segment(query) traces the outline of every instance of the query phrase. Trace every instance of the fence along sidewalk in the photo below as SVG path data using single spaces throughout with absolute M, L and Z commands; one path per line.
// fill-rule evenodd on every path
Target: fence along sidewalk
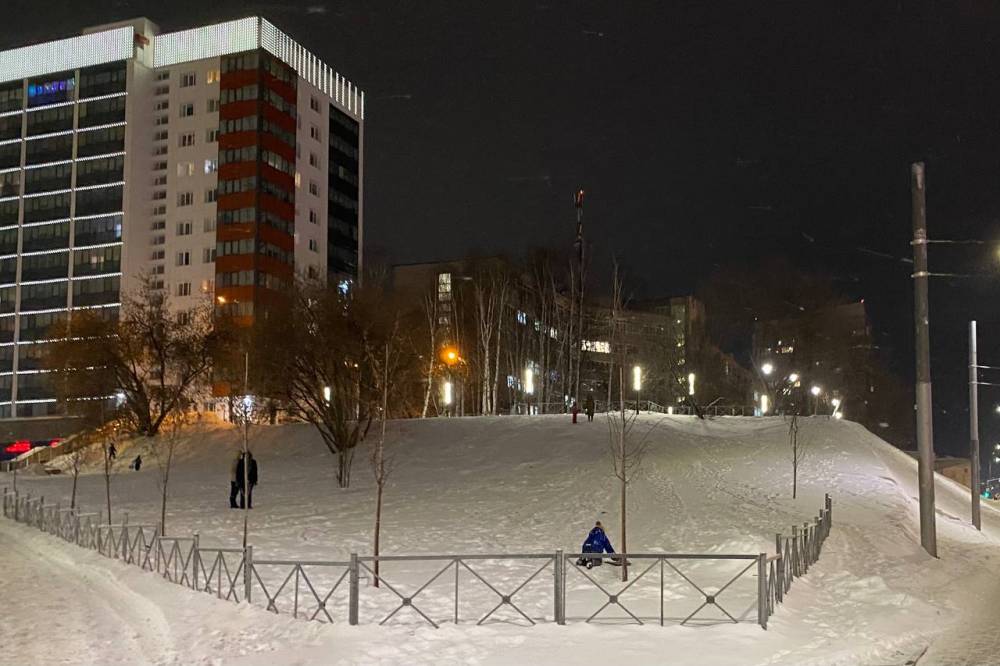
M 4 517 L 30 525 L 66 541 L 157 574 L 170 582 L 232 602 L 257 602 L 273 613 L 291 613 L 293 617 L 333 623 L 338 615 L 352 625 L 360 624 L 363 598 L 366 611 L 375 610 L 381 626 L 405 614 L 436 628 L 445 622 L 461 623 L 460 600 L 476 603 L 486 599 L 468 619 L 482 625 L 505 609 L 531 626 L 540 621 L 565 625 L 568 619 L 592 623 L 606 618 L 609 609 L 617 609 L 637 625 L 656 619 L 662 627 L 669 619 L 666 604 L 678 605 L 673 591 L 667 594 L 667 580 L 694 595 L 693 606 L 676 617 L 681 625 L 703 620 L 707 608 L 718 610 L 726 622 L 736 623 L 756 611 L 755 622 L 764 629 L 798 577 L 805 575 L 818 560 L 832 526 L 832 500 L 828 494 L 815 520 L 790 527 L 791 535 L 775 534 L 775 554 L 623 553 L 635 573 L 628 583 L 613 586 L 572 563 L 579 558 L 594 557 L 593 553 L 526 553 L 366 556 L 352 554 L 349 561 L 255 559 L 251 544 L 244 548 L 202 547 L 198 532 L 189 537 L 162 536 L 159 525 L 130 524 L 125 512 L 121 524 L 99 524 L 100 514 L 45 504 L 44 499 L 3 490 L 2 510 Z M 733 562 L 735 567 L 722 584 L 705 585 L 694 570 L 701 562 Z M 430 566 L 431 574 L 414 584 L 387 572 L 381 565 L 420 566 Z M 658 613 L 637 607 L 655 594 L 639 595 L 639 586 L 658 580 Z M 756 589 L 742 589 L 741 594 L 753 593 L 752 605 L 741 613 L 732 605 L 741 603 L 736 587 L 756 575 Z M 493 578 L 485 568 L 488 562 L 500 563 L 507 578 L 514 576 L 514 582 Z M 441 587 L 446 580 L 452 593 L 428 600 L 432 586 Z M 373 584 L 362 592 L 360 580 L 366 575 Z M 440 615 L 443 602 L 450 604 L 447 618 Z M 568 570 L 579 586 L 570 590 Z M 388 598 L 388 614 L 377 603 Z M 523 577 L 512 573 L 523 566 Z M 338 599 L 345 608 L 336 613 Z

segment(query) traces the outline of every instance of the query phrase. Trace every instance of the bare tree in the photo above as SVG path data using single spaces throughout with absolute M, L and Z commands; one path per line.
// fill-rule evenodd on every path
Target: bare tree
M 165 428 L 161 429 L 161 434 L 158 441 L 153 444 L 152 450 L 153 456 L 159 468 L 160 474 L 158 481 L 161 492 L 161 506 L 160 535 L 167 535 L 166 510 L 171 469 L 176 448 L 187 420 L 187 412 L 182 409 L 173 413 L 164 423 Z
M 72 483 L 71 501 L 70 508 L 71 510 L 76 508 L 76 500 L 78 484 L 78 479 L 85 457 L 85 453 L 82 448 L 78 448 L 68 455 L 73 482 Z
M 426 321 L 429 338 L 429 344 L 427 356 L 426 381 L 421 418 L 427 418 L 434 387 L 434 377 L 437 364 L 437 338 L 438 316 L 436 283 L 432 292 L 424 295 L 423 304 L 423 311 Z
M 628 581 L 627 540 L 627 501 L 628 487 L 639 472 L 648 442 L 648 436 L 652 429 L 639 438 L 633 431 L 637 415 L 626 409 L 624 399 L 624 369 L 619 365 L 619 410 L 613 411 L 609 410 L 607 414 L 609 433 L 609 453 L 612 460 L 614 473 L 619 482 L 620 494 L 620 549 L 622 554 L 622 581 Z
M 797 496 L 797 478 L 799 465 L 805 454 L 805 442 L 801 440 L 799 435 L 800 427 L 797 413 L 793 413 L 789 423 L 789 441 L 792 457 L 793 485 L 792 494 L 794 500 Z
M 98 405 L 103 408 L 106 400 L 116 395 L 118 401 L 116 417 L 131 429 L 147 436 L 155 435 L 164 421 L 208 374 L 214 349 L 221 341 L 212 326 L 212 312 L 210 304 L 179 312 L 171 308 L 167 297 L 146 279 L 137 291 L 124 297 L 118 320 L 107 320 L 96 311 L 74 311 L 73 317 L 57 324 L 52 336 L 57 341 L 47 346 L 45 363 L 48 368 L 58 372 L 59 379 L 55 384 L 57 395 L 70 412 L 81 412 Z
M 113 446 L 117 449 L 119 430 L 117 422 L 112 421 L 106 424 L 99 433 L 103 441 L 103 474 L 105 483 L 108 524 L 112 524 L 111 480 L 113 469 L 112 463 L 113 459 L 111 452 Z
M 481 414 L 496 414 L 496 399 L 498 374 L 501 352 L 501 335 L 509 288 L 509 277 L 503 267 L 494 261 L 482 269 L 473 281 L 473 290 L 481 385 Z
M 401 365 L 401 354 L 397 330 L 384 344 L 381 354 L 374 354 L 370 357 L 376 377 L 377 386 L 381 395 L 381 403 L 377 419 L 376 434 L 371 451 L 370 460 L 376 487 L 376 497 L 374 527 L 374 554 L 376 558 L 380 555 L 383 498 L 385 486 L 393 467 L 394 459 L 386 453 L 386 430 L 389 414 L 390 394 L 395 392 L 396 383 Z M 374 586 L 379 587 L 380 561 L 376 559 L 374 563 Z

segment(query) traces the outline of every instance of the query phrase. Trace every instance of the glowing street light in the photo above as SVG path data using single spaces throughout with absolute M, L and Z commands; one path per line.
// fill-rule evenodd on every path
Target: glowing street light
M 788 381 L 793 384 L 798 382 L 800 378 L 799 374 L 795 372 L 792 372 L 788 377 Z
M 323 389 L 323 396 L 326 403 L 329 404 L 331 400 L 331 387 L 326 385 Z
M 695 382 L 696 376 L 694 372 L 688 374 L 688 388 L 689 396 L 695 396 Z
M 533 370 L 530 366 L 526 368 L 525 373 L 524 392 L 528 395 L 532 395 L 534 392 L 533 374 Z
M 817 385 L 815 385 L 811 387 L 810 392 L 814 397 L 818 397 L 822 392 L 822 388 Z
M 765 376 L 771 375 L 774 370 L 774 365 L 769 362 L 767 362 L 762 365 L 761 370 Z
M 635 365 L 633 368 L 633 388 L 636 393 L 636 403 L 635 411 L 638 416 L 640 410 L 639 407 L 642 378 L 642 371 L 639 365 Z
M 842 401 L 838 398 L 834 398 L 831 400 L 831 404 L 836 408 L 840 406 L 841 402 Z
M 453 401 L 453 384 L 449 381 L 445 381 L 443 387 L 443 401 L 446 406 L 450 406 Z
M 760 395 L 760 407 L 762 416 L 767 414 L 769 410 L 770 405 L 769 404 L 769 397 L 765 394 Z

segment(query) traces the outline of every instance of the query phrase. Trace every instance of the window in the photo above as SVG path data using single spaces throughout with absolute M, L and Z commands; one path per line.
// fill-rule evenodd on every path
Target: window
M 207 100 L 207 105 L 206 109 L 208 113 L 218 112 L 220 104 L 218 99 L 214 98 Z
M 204 162 L 204 173 L 208 174 L 216 172 L 218 168 L 218 159 L 206 159 Z
M 178 144 L 181 147 L 187 147 L 195 145 L 195 136 L 193 132 L 189 132 L 180 134 Z
M 169 86 L 167 85 L 156 86 L 154 93 L 156 95 L 165 95 L 169 93 Z
M 180 236 L 190 235 L 192 232 L 192 224 L 189 220 L 185 222 L 181 222 L 177 224 L 177 235 Z
M 182 192 L 178 194 L 177 203 L 178 206 L 187 206 L 193 204 L 193 192 Z
M 159 171 L 166 170 L 167 166 L 167 161 L 159 161 L 154 163 L 153 168 L 154 171 Z
M 216 247 L 210 248 L 203 248 L 203 263 L 211 263 L 215 261 L 216 257 Z
M 186 72 L 181 75 L 180 83 L 180 87 L 189 87 L 195 85 L 197 80 L 196 73 L 192 72 Z
M 190 265 L 190 252 L 188 251 L 177 252 L 176 259 L 176 266 L 186 266 Z
M 168 138 L 168 130 L 161 130 L 154 133 L 154 141 L 166 141 Z
M 310 137 L 318 141 L 322 140 L 321 132 L 319 128 L 314 125 L 310 125 Z
M 213 143 L 217 142 L 219 130 L 217 128 L 213 128 L 206 131 L 206 143 Z
M 151 260 L 155 261 L 159 260 L 163 260 L 165 257 L 165 252 L 162 248 L 157 250 L 154 250 L 151 254 Z
M 310 152 L 309 157 L 309 165 L 318 168 L 320 167 L 319 161 L 319 157 L 314 153 Z
M 217 188 L 212 188 L 205 191 L 204 199 L 205 203 L 211 203 L 217 200 Z
M 177 174 L 179 177 L 190 176 L 194 175 L 194 164 L 191 162 L 179 162 L 177 165 Z
M 211 293 L 214 289 L 214 280 L 208 279 L 204 279 L 201 281 L 201 285 L 200 289 L 202 293 Z
M 318 196 L 319 194 L 319 188 L 318 184 L 314 181 L 310 181 L 309 186 L 309 190 L 310 194 Z
M 206 217 L 203 221 L 203 232 L 212 232 L 216 230 L 216 217 Z
M 189 296 L 191 293 L 191 282 L 182 282 L 177 285 L 177 296 Z
M 168 116 L 163 115 L 155 117 L 154 124 L 158 126 L 167 125 L 169 122 Z
M 438 300 L 440 302 L 450 302 L 451 300 L 452 292 L 451 273 L 442 273 L 438 275 L 438 284 L 437 288 Z
M 153 215 L 166 215 L 166 205 L 158 205 L 153 208 Z
M 180 106 L 179 111 L 180 117 L 189 117 L 194 115 L 194 103 L 185 103 Z
M 316 252 L 318 251 L 318 244 L 316 240 L 314 239 L 309 239 L 309 250 Z
M 161 71 L 156 73 L 155 80 L 158 82 L 166 81 L 169 80 L 169 70 L 164 70 L 166 71 Z
M 220 71 L 217 69 L 212 69 L 207 72 L 206 79 L 206 83 L 209 84 L 218 83 L 220 80 Z
M 310 107 L 313 111 L 320 112 L 320 104 L 318 100 L 315 96 L 310 96 Z
M 310 223 L 314 224 L 318 224 L 318 215 L 316 211 L 310 208 L 308 218 Z
M 163 111 L 169 108 L 169 100 L 163 100 L 158 102 L 154 106 L 154 111 Z

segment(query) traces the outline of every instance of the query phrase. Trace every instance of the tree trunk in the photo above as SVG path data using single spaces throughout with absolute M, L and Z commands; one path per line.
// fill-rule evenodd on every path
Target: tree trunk
M 380 553 L 380 533 L 383 491 L 383 487 L 384 483 L 381 481 L 377 481 L 376 496 L 376 510 L 374 530 L 374 554 L 375 558 L 374 565 L 374 586 L 379 588 L 379 582 L 380 562 L 378 558 Z
M 108 521 L 109 526 L 112 522 L 110 484 L 110 458 L 108 446 L 105 444 L 104 451 L 104 459 L 105 463 L 104 468 L 104 473 L 106 489 L 106 498 Z
M 626 444 L 626 416 L 623 387 L 624 383 L 623 368 L 619 368 L 620 374 L 619 381 L 621 429 L 619 435 L 619 447 L 621 466 L 621 491 L 620 495 L 621 527 L 621 533 L 620 546 L 622 554 L 622 561 L 621 566 L 622 570 L 621 579 L 624 582 L 628 580 L 627 547 L 627 498 L 628 476 Z
M 74 468 L 73 481 L 71 499 L 71 503 L 70 510 L 75 509 L 75 504 L 77 491 L 78 479 L 79 472 L 78 465 L 75 465 Z
M 352 449 L 339 449 L 337 456 L 337 477 L 338 487 L 342 489 L 348 488 L 350 482 L 351 460 L 353 453 Z

